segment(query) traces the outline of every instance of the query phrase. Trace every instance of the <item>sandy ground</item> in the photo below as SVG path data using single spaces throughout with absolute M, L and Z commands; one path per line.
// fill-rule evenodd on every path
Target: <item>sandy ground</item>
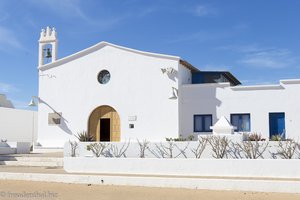
M 165 188 L 130 187 L 120 186 L 108 186 L 86 185 L 52 183 L 38 182 L 16 181 L 0 180 L 0 200 L 7 200 L 12 199 L 16 200 L 21 199 L 31 199 L 36 200 L 40 199 L 61 200 L 66 200 L 87 199 L 91 200 L 95 199 L 102 200 L 179 200 L 224 200 L 300 200 L 300 194 L 267 193 L 249 192 L 214 191 L 204 190 L 175 189 Z

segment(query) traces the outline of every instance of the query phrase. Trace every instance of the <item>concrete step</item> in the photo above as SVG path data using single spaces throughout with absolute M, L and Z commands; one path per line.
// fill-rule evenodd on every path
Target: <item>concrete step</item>
M 63 167 L 63 158 L 49 157 L 26 157 L 8 156 L 0 156 L 0 165 L 17 166 L 29 166 L 52 167 Z
M 62 160 L 63 160 L 63 158 L 57 157 L 42 157 L 26 156 L 0 156 L 0 161 L 15 161 L 32 162 L 58 162 Z
M 59 152 L 63 152 L 64 149 L 62 148 L 54 147 L 56 148 L 46 147 L 38 146 L 34 146 L 33 151 L 35 153 L 50 153 Z
M 0 162 L 2 165 L 13 166 L 23 166 L 40 167 L 63 167 L 63 163 L 61 162 L 31 162 L 15 161 L 0 161 Z
M 17 148 L 7 147 L 0 147 L 0 155 L 11 154 L 15 154 L 17 150 L 15 149 Z

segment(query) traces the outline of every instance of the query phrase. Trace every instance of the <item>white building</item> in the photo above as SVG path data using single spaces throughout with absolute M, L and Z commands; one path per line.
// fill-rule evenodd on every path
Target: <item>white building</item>
M 5 95 L 4 94 L 0 94 L 0 107 L 10 108 L 14 108 L 14 107 L 11 101 L 7 99 Z
M 300 97 L 299 93 L 300 89 L 300 80 L 281 80 L 278 85 L 243 86 L 232 86 L 228 83 L 202 84 L 195 84 L 183 85 L 181 92 L 182 96 L 180 110 L 180 115 L 181 133 L 188 133 L 195 132 L 193 116 L 200 114 L 209 114 L 212 118 L 212 125 L 221 117 L 224 116 L 235 126 L 242 132 L 248 132 L 261 134 L 266 140 L 273 135 L 280 134 L 287 138 L 300 139 L 300 115 Z
M 107 42 L 101 42 L 91 47 L 61 59 L 57 59 L 57 39 L 55 29 L 42 30 L 39 42 L 39 84 L 38 141 L 42 146 L 62 146 L 65 141 L 72 139 L 78 132 L 86 130 L 99 141 L 123 141 L 136 138 L 156 141 L 163 140 L 167 137 L 176 138 L 180 136 L 186 137 L 190 135 L 211 134 L 210 128 L 220 117 L 225 116 L 241 132 L 256 132 L 261 134 L 266 138 L 274 134 L 285 134 L 289 138 L 298 138 L 297 131 L 300 130 L 299 106 L 300 98 L 299 92 L 300 86 L 300 80 L 283 80 L 278 85 L 258 86 L 239 86 L 240 82 L 228 72 L 205 72 L 201 71 L 179 57 L 146 52 L 115 45 Z
M 30 151 L 31 144 L 37 140 L 37 112 L 28 110 L 15 109 L 14 106 L 10 100 L 6 98 L 5 94 L 0 94 L 0 150 L 0 154 L 19 153 L 29 153 Z

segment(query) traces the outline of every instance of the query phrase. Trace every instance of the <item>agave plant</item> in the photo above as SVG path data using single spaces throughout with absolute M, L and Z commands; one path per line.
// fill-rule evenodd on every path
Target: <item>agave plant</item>
M 278 135 L 273 135 L 271 138 L 272 141 L 283 141 L 284 139 L 281 135 L 277 134 Z
M 78 135 L 74 136 L 81 142 L 88 142 L 95 141 L 95 140 L 94 136 L 93 136 L 87 133 L 89 132 L 86 131 L 82 131 L 76 134 Z

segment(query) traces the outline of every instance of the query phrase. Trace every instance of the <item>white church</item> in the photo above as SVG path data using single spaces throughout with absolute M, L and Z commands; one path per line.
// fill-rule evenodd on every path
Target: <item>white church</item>
M 73 140 L 78 132 L 85 131 L 94 136 L 96 141 L 121 141 L 141 139 L 146 139 L 150 141 L 165 141 L 165 138 L 173 138 L 204 135 L 213 134 L 212 127 L 221 117 L 225 117 L 234 127 L 234 134 L 247 133 L 255 133 L 260 134 L 267 139 L 274 135 L 280 135 L 286 138 L 300 139 L 300 93 L 300 80 L 281 80 L 277 85 L 242 86 L 239 80 L 229 72 L 219 71 L 202 71 L 180 57 L 146 52 L 116 45 L 104 41 L 69 56 L 59 59 L 57 53 L 58 43 L 56 29 L 47 27 L 46 31 L 42 30 L 39 41 L 39 93 L 35 100 L 38 100 L 38 135 L 37 142 L 45 147 L 59 147 L 69 140 Z

